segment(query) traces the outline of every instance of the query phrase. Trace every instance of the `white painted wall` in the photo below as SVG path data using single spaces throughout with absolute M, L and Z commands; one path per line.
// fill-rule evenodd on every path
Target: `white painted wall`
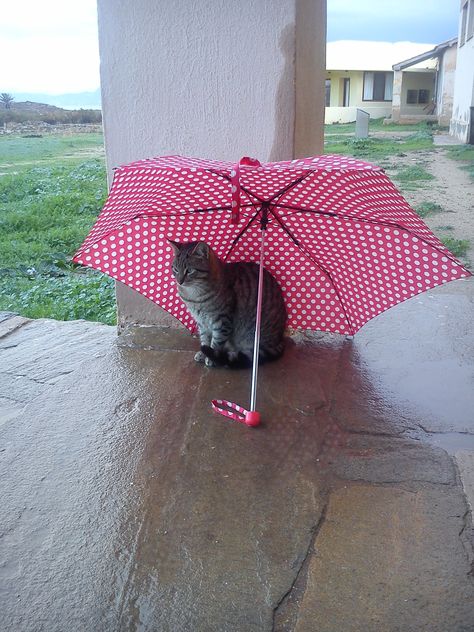
M 455 80 L 456 63 L 457 55 L 457 46 L 450 46 L 444 53 L 440 61 L 440 65 L 438 79 L 437 108 L 437 113 L 439 124 L 444 126 L 448 126 L 452 117 Z
M 180 154 L 237 161 L 244 155 L 254 156 L 262 161 L 290 159 L 297 156 L 321 153 L 323 145 L 325 40 L 326 0 L 98 0 L 102 100 L 108 175 L 115 166 L 142 158 L 168 154 Z M 117 285 L 119 324 L 130 322 L 152 323 L 162 320 L 159 308 L 127 288 Z
M 383 104 L 367 105 L 366 102 L 357 107 L 352 106 L 347 107 L 337 106 L 326 107 L 325 114 L 325 124 L 342 123 L 347 123 L 356 121 L 357 108 L 369 113 L 371 119 L 376 119 L 390 117 L 392 110 L 391 102 L 387 104 Z
M 458 44 L 453 103 L 453 111 L 450 126 L 450 134 L 454 136 L 464 143 L 468 143 L 469 137 L 470 108 L 474 106 L 474 37 L 471 37 L 461 45 L 461 38 L 459 35 Z M 474 12 L 474 2 L 470 2 L 469 10 Z M 461 7 L 466 3 L 461 2 Z

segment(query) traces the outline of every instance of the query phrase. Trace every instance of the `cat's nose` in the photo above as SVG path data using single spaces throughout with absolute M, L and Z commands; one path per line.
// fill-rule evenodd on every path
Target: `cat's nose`
M 181 286 L 186 278 L 186 273 L 184 272 L 180 273 L 178 273 L 176 277 L 177 283 Z

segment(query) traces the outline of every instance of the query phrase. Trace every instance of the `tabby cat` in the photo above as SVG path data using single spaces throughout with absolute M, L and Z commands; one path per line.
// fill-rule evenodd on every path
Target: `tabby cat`
M 224 365 L 233 367 L 250 366 L 253 354 L 259 270 L 258 265 L 250 262 L 226 263 L 219 259 L 210 246 L 203 242 L 179 243 L 169 241 L 175 254 L 171 269 L 176 280 L 179 294 L 197 323 L 200 335 L 201 349 L 195 356 L 196 361 L 205 362 L 207 366 Z M 284 336 L 287 314 L 281 288 L 273 276 L 264 270 L 259 363 L 280 357 L 284 349 Z

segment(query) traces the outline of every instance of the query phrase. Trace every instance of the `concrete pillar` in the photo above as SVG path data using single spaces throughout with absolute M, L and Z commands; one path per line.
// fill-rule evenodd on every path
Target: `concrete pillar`
M 437 102 L 437 108 L 436 112 L 438 116 L 438 124 L 444 126 L 449 126 L 451 120 L 453 109 L 453 99 L 455 79 L 457 50 L 457 46 L 453 45 L 445 50 L 444 55 L 439 59 L 440 67 L 438 75 Z
M 98 0 L 102 101 L 107 162 L 109 178 L 114 167 L 137 159 L 173 153 L 236 161 L 243 155 L 255 156 L 262 161 L 281 160 L 322 153 L 323 139 L 325 58 L 326 0 L 173 0 Z M 125 286 L 117 284 L 119 327 L 131 322 L 150 324 L 166 320 L 161 309 Z
M 398 122 L 400 120 L 401 104 L 402 85 L 403 73 L 401 70 L 394 70 L 393 86 L 392 107 L 392 118 L 394 122 Z

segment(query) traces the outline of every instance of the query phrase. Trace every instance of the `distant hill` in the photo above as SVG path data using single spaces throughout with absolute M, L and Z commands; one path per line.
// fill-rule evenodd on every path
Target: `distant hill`
M 102 113 L 100 109 L 88 108 L 68 109 L 45 103 L 30 101 L 21 101 L 13 100 L 8 108 L 0 103 L 0 125 L 24 124 L 25 123 L 44 123 L 48 125 L 68 124 L 83 125 L 91 124 L 100 125 L 102 121 Z
M 65 109 L 101 109 L 101 101 L 100 88 L 91 92 L 69 93 L 56 95 L 43 93 L 11 93 L 14 97 L 16 102 L 34 102 L 54 106 Z
M 45 114 L 65 112 L 66 110 L 62 108 L 49 104 L 29 101 L 20 102 L 15 100 L 10 105 L 10 110 L 19 112 L 39 114 Z M 5 109 L 3 105 L 1 110 Z

